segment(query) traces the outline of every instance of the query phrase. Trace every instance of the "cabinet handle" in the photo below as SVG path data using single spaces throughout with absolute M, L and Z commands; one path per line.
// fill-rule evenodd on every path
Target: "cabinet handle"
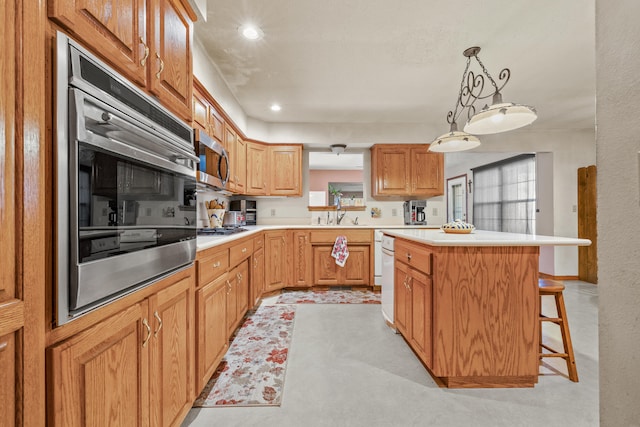
M 408 284 L 407 289 L 410 291 L 408 292 L 412 292 L 411 284 L 413 277 L 408 277 Z
M 146 327 L 147 331 L 147 335 L 143 342 L 142 347 L 145 348 L 148 342 L 151 337 L 151 328 L 146 318 L 144 318 L 142 322 L 145 327 Z
M 217 268 L 221 266 L 221 262 L 219 261 L 218 261 L 213 264 L 213 268 Z
M 410 261 L 412 259 L 412 255 L 409 253 L 407 253 L 407 259 Z
M 408 277 L 405 277 L 404 281 L 403 282 L 404 287 L 407 288 L 407 281 Z
M 164 63 L 159 54 L 156 51 L 156 57 L 160 62 L 160 67 L 157 73 L 156 74 L 156 78 L 159 79 L 161 74 L 164 69 Z
M 258 264 L 258 259 L 256 258 L 254 258 L 254 268 L 257 268 Z
M 146 63 L 146 61 L 149 55 L 149 51 L 150 51 L 148 46 L 140 36 L 140 42 L 144 47 L 144 56 L 141 58 L 140 63 L 141 66 L 144 67 Z
M 159 333 L 162 328 L 163 324 L 162 320 L 159 315 L 157 311 L 155 311 L 154 314 L 154 316 L 158 322 L 158 327 L 155 331 L 153 336 L 157 338 L 157 334 Z
M 226 280 L 227 287 L 228 287 L 227 293 L 228 295 L 231 291 L 231 284 L 229 280 Z
M 246 253 L 247 252 L 247 248 L 246 247 L 241 250 L 242 253 Z
M 6 341 L 1 343 L 0 344 L 0 352 L 2 352 L 7 348 L 8 344 L 8 342 Z

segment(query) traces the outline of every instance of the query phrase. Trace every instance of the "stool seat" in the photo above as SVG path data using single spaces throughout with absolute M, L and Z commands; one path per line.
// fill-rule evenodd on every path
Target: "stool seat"
M 540 292 L 546 292 L 551 293 L 560 292 L 564 291 L 565 287 L 562 283 L 557 281 L 546 279 L 539 279 L 538 284 Z
M 545 357 L 557 357 L 565 359 L 567 366 L 568 376 L 571 381 L 578 382 L 578 377 L 569 329 L 563 295 L 565 287 L 561 282 L 545 279 L 539 279 L 538 283 L 539 287 L 540 305 L 540 333 L 539 337 L 540 341 L 540 351 L 539 356 L 540 360 Z M 561 331 L 563 348 L 562 352 L 555 350 L 542 342 L 542 326 L 543 322 L 550 322 L 558 325 Z M 542 313 L 542 296 L 553 296 L 556 304 L 557 317 L 551 317 L 547 316 Z

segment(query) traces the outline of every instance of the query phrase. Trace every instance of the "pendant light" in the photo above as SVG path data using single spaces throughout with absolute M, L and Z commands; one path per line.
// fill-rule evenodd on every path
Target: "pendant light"
M 480 141 L 474 135 L 497 133 L 516 129 L 532 123 L 537 117 L 535 109 L 525 105 L 503 102 L 500 90 L 504 88 L 510 77 L 510 71 L 507 67 L 501 71 L 498 77 L 503 84 L 499 87 L 478 56 L 480 47 L 472 47 L 465 50 L 463 54 L 467 59 L 466 67 L 463 73 L 460 89 L 454 110 L 449 112 L 447 116 L 447 122 L 451 125 L 450 132 L 442 135 L 434 140 L 431 144 L 429 150 L 433 152 L 451 152 L 468 150 L 480 146 Z M 457 120 L 466 108 L 468 120 L 463 132 L 458 131 Z M 492 97 L 492 106 L 486 105 L 476 114 L 475 101 Z M 473 71 L 469 71 L 471 58 L 475 58 L 482 69 L 482 74 L 475 75 Z M 485 75 L 493 87 L 493 92 L 485 94 Z

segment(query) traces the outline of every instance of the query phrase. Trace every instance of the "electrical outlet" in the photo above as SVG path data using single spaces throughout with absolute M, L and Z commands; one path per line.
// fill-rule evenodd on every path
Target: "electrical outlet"
M 272 208 L 274 209 L 271 209 L 270 213 L 272 217 L 275 216 L 276 216 L 276 209 Z
M 437 216 L 438 214 L 438 210 L 437 208 L 433 208 L 432 210 L 432 214 L 433 216 Z
M 393 217 L 397 216 L 397 210 L 396 208 L 392 208 L 392 216 L 395 216 Z
M 577 212 L 577 207 L 576 205 L 572 205 L 572 212 L 575 212 L 573 213 Z

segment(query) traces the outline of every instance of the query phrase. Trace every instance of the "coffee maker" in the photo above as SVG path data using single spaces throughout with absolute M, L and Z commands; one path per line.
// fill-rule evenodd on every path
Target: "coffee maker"
M 426 200 L 411 200 L 409 201 L 405 201 L 403 206 L 404 210 L 404 225 L 427 225 L 426 216 Z

